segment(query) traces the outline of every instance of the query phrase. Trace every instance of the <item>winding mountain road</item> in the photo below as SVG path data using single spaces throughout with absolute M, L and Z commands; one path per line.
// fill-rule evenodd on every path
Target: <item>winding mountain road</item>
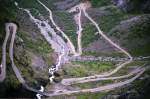
M 65 95 L 69 95 L 77 93 L 84 93 L 91 92 L 91 93 L 95 92 L 99 92 L 109 90 L 115 90 L 113 89 L 118 88 L 133 82 L 135 80 L 139 77 L 145 72 L 146 68 L 144 68 L 137 74 L 135 74 L 137 75 L 129 79 L 124 81 L 111 84 L 105 85 L 100 87 L 88 89 L 84 89 L 72 91 L 62 91 L 55 93 L 42 93 L 46 96 L 52 96 Z
M 107 72 L 101 75 L 97 75 L 85 77 L 75 78 L 71 78 L 63 79 L 62 83 L 63 82 L 67 82 L 65 83 L 69 82 L 67 83 L 72 83 L 76 81 L 77 82 L 82 82 L 84 80 L 85 81 L 86 80 L 90 81 L 90 79 L 93 79 L 102 77 L 106 77 L 110 76 L 120 70 L 121 68 L 130 63 L 133 61 L 133 57 L 125 50 L 115 43 L 103 33 L 97 23 L 90 17 L 86 11 L 87 10 L 83 7 L 82 9 L 85 16 L 86 17 L 88 18 L 97 29 L 99 34 L 107 41 L 113 46 L 117 48 L 121 51 L 130 58 L 128 59 L 130 60 L 128 60 L 121 64 L 118 64 L 118 65 L 115 69 L 110 72 Z
M 131 83 L 139 77 L 148 69 L 147 67 L 139 68 L 138 68 L 126 75 L 115 77 L 108 77 L 115 73 L 123 67 L 128 64 L 132 62 L 133 59 L 131 55 L 125 50 L 115 43 L 104 34 L 101 30 L 97 23 L 89 16 L 84 7 L 80 7 L 78 15 L 79 15 L 79 19 L 77 23 L 79 27 L 79 30 L 77 31 L 78 35 L 78 40 L 79 52 L 78 54 L 75 50 L 75 48 L 71 41 L 68 37 L 56 24 L 53 19 L 52 12 L 49 8 L 44 5 L 41 1 L 37 0 L 49 13 L 49 16 L 50 20 L 59 32 L 63 33 L 62 34 L 67 40 L 70 46 L 70 48 L 75 57 L 81 55 L 82 51 L 81 40 L 81 34 L 82 30 L 81 23 L 81 15 L 82 11 L 85 16 L 85 17 L 89 19 L 97 29 L 99 34 L 107 41 L 113 46 L 117 48 L 129 57 L 129 60 L 128 60 L 123 63 L 118 65 L 115 69 L 110 72 L 107 72 L 101 75 L 97 75 L 85 77 L 75 78 L 71 78 L 63 79 L 61 83 L 65 85 L 69 85 L 77 83 L 83 83 L 93 81 L 106 80 L 113 79 L 111 80 L 117 79 L 121 79 L 131 77 L 131 78 L 124 81 L 110 84 L 102 86 L 95 88 L 86 89 L 74 90 L 68 90 L 64 89 L 57 91 L 51 92 L 42 92 L 27 85 L 21 74 L 21 73 L 16 66 L 13 59 L 13 48 L 16 32 L 17 28 L 16 24 L 12 23 L 9 23 L 9 24 L 11 28 L 12 37 L 11 39 L 9 51 L 12 67 L 20 83 L 22 83 L 25 88 L 29 90 L 37 93 L 41 95 L 49 96 L 53 96 L 69 94 L 80 93 L 91 92 L 95 92 L 109 90 L 113 90 L 114 88 L 121 87 L 127 84 Z M 57 52 L 61 53 L 58 59 L 58 64 L 56 65 L 60 66 L 62 62 L 61 62 L 63 58 L 67 57 L 68 54 L 67 45 L 64 41 L 54 30 L 48 23 L 48 22 L 37 19 L 30 13 L 30 10 L 21 8 L 18 8 L 24 10 L 29 16 L 32 21 L 37 25 L 41 32 L 41 33 L 45 38 L 52 46 L 55 50 Z M 7 43 L 8 36 L 9 36 L 6 31 L 6 38 L 5 36 L 6 41 L 4 41 L 4 50 L 3 52 L 5 60 L 4 59 L 2 60 L 6 61 L 6 47 L 5 43 Z M 49 31 L 50 33 L 56 38 L 51 38 L 49 35 Z M 65 49 L 63 52 L 62 46 L 64 46 L 64 50 Z M 10 34 L 10 30 L 7 31 L 9 32 L 8 34 Z M 19 5 L 15 3 L 17 7 Z M 40 25 L 43 24 L 44 24 L 44 26 Z
M 0 78 L 0 82 L 3 82 L 6 77 L 6 47 L 7 43 L 10 33 L 10 29 L 9 29 L 12 24 L 10 24 L 6 23 L 5 26 L 6 35 L 2 46 L 2 57 L 0 69 L 1 69 Z
M 137 68 L 135 69 L 129 73 L 125 75 L 119 76 L 107 77 L 103 78 L 95 76 L 95 78 L 91 79 L 78 80 L 73 82 L 72 83 L 72 79 L 71 81 L 67 80 L 63 80 L 61 83 L 64 85 L 69 85 L 81 83 L 91 82 L 98 81 L 108 80 L 112 80 L 123 79 L 128 78 L 134 75 L 135 75 L 141 71 L 142 71 L 143 68 Z
M 9 27 L 11 27 L 12 31 L 11 29 L 12 34 L 11 32 L 12 36 L 9 49 L 9 55 L 11 62 L 12 67 L 14 72 L 15 72 L 16 76 L 20 82 L 21 83 L 25 83 L 25 81 L 22 77 L 19 70 L 18 69 L 15 64 L 13 58 L 13 51 L 14 53 L 13 48 L 14 42 L 16 34 L 17 29 L 17 25 L 13 23 L 9 23 Z M 10 32 L 10 31 L 9 30 L 9 32 Z
M 55 22 L 53 18 L 52 11 L 39 0 L 37 0 L 49 13 L 49 18 L 58 31 L 65 37 L 65 40 L 66 38 L 70 46 L 70 48 L 72 52 L 75 56 L 79 56 L 78 55 L 75 50 L 75 48 L 73 44 L 69 38 L 60 28 Z
M 14 62 L 13 55 L 13 51 L 14 53 L 13 48 L 14 42 L 16 34 L 17 29 L 17 25 L 14 23 L 7 23 L 6 26 L 6 34 L 12 34 L 10 35 L 12 35 L 10 43 L 9 52 L 9 56 L 11 61 L 11 65 L 14 72 L 16 76 L 19 81 L 25 88 L 29 90 L 37 93 L 41 93 L 42 92 L 38 90 L 28 86 L 25 81 L 21 74 L 21 73 L 17 67 Z M 6 36 L 5 38 L 7 38 L 6 41 L 8 38 L 7 39 L 8 35 L 7 35 Z M 3 54 L 6 53 L 5 51 Z M 4 42 L 5 44 L 5 41 Z
M 77 33 L 78 37 L 77 38 L 78 52 L 78 56 L 82 55 L 82 41 L 81 43 L 82 37 L 81 39 L 82 35 L 82 31 L 83 29 L 81 23 L 81 16 L 82 11 L 79 6 L 79 8 L 78 8 L 77 6 L 76 11 L 78 9 L 79 10 L 78 14 L 74 16 L 74 18 L 76 22 L 77 26 L 78 24 L 78 29 L 76 33 Z

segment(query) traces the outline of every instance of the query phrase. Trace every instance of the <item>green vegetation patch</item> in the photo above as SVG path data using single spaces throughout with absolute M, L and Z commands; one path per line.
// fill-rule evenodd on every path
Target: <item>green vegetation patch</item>
M 131 33 L 129 34 L 127 39 L 140 38 L 148 38 L 146 37 L 150 36 L 149 31 L 150 33 L 150 16 L 146 15 L 148 16 L 144 15 L 140 18 L 139 22 L 134 22 L 137 24 L 135 24 L 129 28 L 129 29 Z
M 128 64 L 127 67 L 136 66 L 142 66 L 146 63 L 148 62 L 146 61 L 144 61 L 140 60 L 142 61 L 138 60 L 140 61 L 137 60 L 135 61 L 134 61 Z
M 92 5 L 92 7 L 97 7 L 106 6 L 111 4 L 111 0 L 90 0 L 90 1 Z
M 130 32 L 127 38 L 125 38 L 132 41 L 133 39 L 133 38 L 146 40 L 144 41 L 147 43 L 143 44 L 142 44 L 137 47 L 130 50 L 131 53 L 136 56 L 139 55 L 146 55 L 144 56 L 150 55 L 150 45 L 149 47 L 150 40 L 149 35 L 150 37 L 149 31 L 150 33 L 150 18 L 147 18 L 149 19 L 144 22 L 137 24 L 133 27 L 131 27 Z
M 38 3 L 37 0 L 19 0 L 18 2 L 18 6 L 22 8 L 33 9 L 31 10 L 36 9 L 41 13 L 44 14 L 46 14 L 46 12 L 45 8 Z
M 125 43 L 124 41 L 124 46 L 129 46 L 130 50 L 129 48 L 129 52 L 134 56 L 146 56 L 150 55 L 150 45 L 149 47 L 150 39 L 150 33 L 149 35 L 150 29 L 150 17 L 146 15 L 142 15 L 141 17 L 137 16 L 137 18 L 141 18 L 136 22 L 132 22 L 132 21 L 129 23 L 128 23 L 130 26 L 127 33 L 123 31 L 119 30 L 121 31 L 117 33 L 120 36 L 117 38 L 121 38 L 125 40 L 127 41 Z M 124 37 L 122 37 L 122 34 L 126 34 L 126 36 Z M 115 36 L 116 32 L 113 33 Z M 130 45 L 129 43 L 130 41 Z
M 95 32 L 96 34 L 96 28 L 91 24 L 87 24 L 83 27 L 83 31 L 82 34 L 83 32 L 82 37 L 82 45 L 85 47 L 92 42 L 96 40 L 98 40 L 99 36 L 96 36 Z
M 97 23 L 98 22 L 100 27 L 102 31 L 107 32 L 108 32 L 114 27 L 117 25 L 123 20 L 128 19 L 131 15 L 132 17 L 132 15 L 122 12 L 122 11 L 115 7 L 111 7 L 104 10 L 111 12 L 111 14 L 102 16 L 97 19 Z
M 129 73 L 129 71 L 133 71 L 131 70 L 135 69 L 139 67 L 141 67 L 145 64 L 149 62 L 147 61 L 141 61 L 143 60 L 139 61 L 141 60 L 137 60 L 135 61 L 134 61 L 128 64 L 119 70 L 117 73 L 113 74 L 113 76 L 118 76 L 125 75 Z
M 103 53 L 105 52 L 101 52 L 89 51 L 83 51 L 83 55 L 91 55 L 97 57 L 101 56 L 112 57 L 124 57 L 124 54 L 123 53 L 115 52 L 109 52 L 105 53 L 107 52 Z
M 16 18 L 17 13 L 17 9 L 14 4 L 14 1 L 16 0 L 1 0 L 0 3 L 1 8 L 0 11 L 1 15 L 0 16 L 0 22 L 6 20 L 6 19 L 13 20 Z
M 16 75 L 15 75 L 13 70 L 10 64 L 9 65 L 8 64 L 9 68 L 7 66 L 7 73 L 5 81 L 5 86 L 8 88 L 14 88 L 15 89 L 19 87 L 20 83 L 16 77 Z
M 0 11 L 0 45 L 1 47 L 5 34 L 5 22 L 11 21 L 15 21 L 17 13 L 17 11 L 16 7 L 15 7 L 13 2 L 15 1 L 13 0 L 0 0 L 0 8 L 1 6 Z
M 77 95 L 77 99 L 100 99 L 106 95 L 108 94 L 104 92 L 99 92 L 101 93 L 89 93 L 81 94 Z
M 115 65 L 114 64 L 110 62 L 106 62 L 92 61 L 80 62 L 82 61 L 75 61 L 77 62 L 72 62 L 72 64 L 67 64 L 69 65 L 64 67 L 65 75 L 73 77 L 78 77 L 91 75 L 98 74 L 98 73 L 110 70 L 112 67 L 113 69 Z
M 64 30 L 65 34 L 69 37 L 75 46 L 77 46 L 77 38 L 76 40 L 77 36 L 76 31 L 77 30 L 75 24 L 74 19 L 73 21 L 73 17 L 70 13 L 63 11 L 57 11 L 53 12 L 54 16 L 57 16 L 55 17 L 54 18 L 59 27 L 61 27 L 62 30 Z
M 42 54 L 50 53 L 53 52 L 53 51 L 50 44 L 47 44 L 49 43 L 45 40 L 43 39 L 45 38 L 41 38 L 34 40 L 36 39 L 31 38 L 28 34 L 24 32 L 21 32 L 16 35 L 22 39 L 25 46 L 26 47 L 32 51 L 35 52 Z
M 107 11 L 111 14 L 109 14 L 100 16 L 93 16 L 93 19 L 98 23 L 100 28 L 105 34 L 105 31 L 107 35 L 112 35 L 107 33 L 109 32 L 109 31 L 117 25 L 120 24 L 121 21 L 127 19 L 131 16 L 133 16 L 122 12 L 118 9 L 115 7 L 111 7 L 104 10 Z M 83 32 L 82 41 L 83 47 L 86 47 L 87 45 L 95 40 L 99 39 L 101 37 L 99 36 L 101 35 L 97 34 L 94 33 L 98 32 L 94 25 L 90 24 L 92 23 L 88 23 L 82 28 L 84 29 Z
M 84 89 L 95 88 L 105 85 L 112 83 L 114 83 L 112 82 L 116 80 L 104 80 L 102 81 L 96 81 L 92 82 L 82 83 L 72 85 L 72 86 L 76 86 Z
M 15 64 L 18 68 L 20 72 L 20 73 L 25 80 L 29 81 L 33 81 L 33 78 L 32 78 L 34 74 L 32 69 L 30 65 L 31 61 L 31 59 L 29 58 L 31 58 L 28 53 L 24 50 L 22 50 L 18 55 L 15 51 L 14 58 L 14 60 Z M 20 51 L 18 50 L 17 50 L 18 52 Z
M 130 53 L 135 56 L 146 56 L 150 55 L 150 48 L 149 44 L 145 44 L 147 45 L 140 46 L 136 48 L 129 50 Z

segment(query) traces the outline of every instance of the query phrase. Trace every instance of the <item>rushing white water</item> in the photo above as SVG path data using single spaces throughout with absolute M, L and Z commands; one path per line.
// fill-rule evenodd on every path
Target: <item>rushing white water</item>
M 30 10 L 18 7 L 18 5 L 19 4 L 15 3 L 18 8 L 25 11 L 29 16 L 33 23 L 35 23 L 38 27 L 40 29 L 41 33 L 51 46 L 54 50 L 56 52 L 59 54 L 60 54 L 58 58 L 58 61 L 56 65 L 55 66 L 51 66 L 49 69 L 49 73 L 51 76 L 50 78 L 49 76 L 50 83 L 52 83 L 54 78 L 55 78 L 55 77 L 54 73 L 58 70 L 61 65 L 61 63 L 65 63 L 63 62 L 67 60 L 66 58 L 68 55 L 70 49 L 69 48 L 69 47 L 62 38 L 58 35 L 57 34 L 54 30 L 50 25 L 49 23 L 48 25 L 48 21 L 42 21 L 38 19 L 37 19 L 31 14 Z M 42 95 L 38 93 L 37 95 L 36 93 L 37 98 L 40 99 L 41 99 L 41 97 Z
M 137 74 L 137 75 L 130 79 L 123 82 L 116 83 L 112 84 L 108 84 L 108 85 L 96 88 L 88 89 L 79 90 L 75 91 L 77 90 L 73 91 L 64 90 L 62 91 L 63 90 L 57 91 L 56 89 L 56 92 L 52 93 L 45 92 L 44 93 L 44 88 L 41 88 L 41 90 L 37 90 L 32 88 L 33 87 L 29 87 L 26 83 L 25 85 L 25 81 L 22 77 L 21 74 L 15 65 L 13 61 L 13 48 L 15 36 L 17 27 L 14 23 L 14 26 L 12 23 L 13 32 L 12 36 L 9 50 L 10 58 L 12 62 L 12 66 L 15 73 L 17 77 L 20 82 L 21 83 L 22 83 L 24 87 L 25 87 L 29 90 L 34 92 L 41 93 L 36 96 L 40 97 L 38 98 L 40 99 L 42 95 L 51 96 L 63 95 L 68 94 L 76 93 L 85 92 L 94 92 L 106 90 L 111 90 L 117 87 L 120 87 L 124 85 L 132 82 L 141 75 L 144 71 L 148 69 L 149 68 L 143 68 L 140 73 Z M 43 91 L 42 93 L 39 92 Z M 60 92 L 61 91 L 63 92 Z
M 40 29 L 41 33 L 45 38 L 51 45 L 52 47 L 55 51 L 56 52 L 61 53 L 62 52 L 62 48 L 63 46 L 67 47 L 66 50 L 66 52 L 68 48 L 69 49 L 67 46 L 67 45 L 62 38 L 58 35 L 56 33 L 52 27 L 51 29 L 51 27 L 48 23 L 47 21 L 43 21 L 36 19 L 34 18 L 36 17 L 33 17 L 29 10 L 25 9 L 23 10 L 26 11 L 30 17 L 38 27 Z M 50 37 L 49 33 L 51 33 L 52 37 Z M 44 24 L 44 26 L 40 25 L 43 24 Z
M 75 50 L 75 48 L 73 44 L 69 38 L 60 28 L 54 21 L 52 13 L 52 11 L 45 5 L 39 0 L 37 0 L 49 13 L 49 18 L 54 26 L 55 26 L 58 31 L 62 34 L 65 39 L 67 39 L 67 40 L 69 44 L 70 51 L 76 56 L 77 54 Z
M 18 7 L 18 3 L 16 1 L 15 4 L 19 9 L 23 10 L 28 13 L 28 14 L 30 18 L 33 22 L 34 23 L 37 25 L 41 32 L 41 33 L 47 41 L 50 45 L 51 43 L 51 46 L 54 50 L 55 52 L 60 53 L 62 52 L 62 47 L 66 48 L 65 49 L 66 54 L 69 50 L 69 47 L 68 46 L 62 38 L 58 35 L 56 33 L 53 28 L 52 28 L 48 22 L 48 21 L 37 19 L 32 15 L 29 9 L 22 8 Z
M 58 61 L 56 65 L 49 68 L 49 74 L 52 76 L 49 77 L 50 83 L 52 83 L 54 78 L 55 78 L 54 72 L 55 74 L 56 70 L 57 72 L 59 68 L 60 67 L 62 62 L 62 58 L 65 54 L 65 51 L 63 46 L 62 50 L 63 50 L 61 55 L 59 55 Z
M 64 57 L 63 56 L 65 62 L 65 58 L 67 60 L 65 56 L 67 56 L 67 55 L 69 52 L 69 48 L 68 46 L 62 38 L 58 35 L 56 33 L 53 28 L 49 25 L 47 21 L 42 21 L 38 19 L 37 19 L 31 14 L 30 10 L 22 8 L 19 8 L 27 12 L 30 17 L 31 20 L 37 25 L 41 32 L 41 33 L 49 43 L 49 45 L 50 43 L 55 52 L 58 52 L 56 53 L 60 54 L 58 60 L 58 64 L 56 66 L 52 67 L 49 68 L 49 72 L 52 76 L 49 78 L 51 83 L 53 80 L 52 80 L 54 77 L 54 75 L 53 75 L 55 71 L 57 71 L 61 64 L 62 58 L 63 55 Z M 49 35 L 50 32 L 52 36 Z
M 41 99 L 42 95 L 40 94 L 36 94 L 37 99 Z M 39 91 L 41 92 L 44 92 L 44 87 L 42 85 Z
M 101 34 L 110 44 L 119 49 L 129 57 L 130 59 L 124 63 L 120 65 L 115 69 L 112 72 L 104 74 L 105 75 L 100 75 L 85 77 L 69 79 L 67 80 L 70 80 L 70 83 L 74 81 L 79 81 L 80 83 L 84 82 L 101 80 L 114 79 L 126 78 L 135 74 L 137 75 L 134 77 L 123 82 L 116 83 L 112 84 L 108 84 L 108 85 L 96 88 L 86 89 L 74 91 L 64 91 L 64 92 L 61 90 L 63 92 L 57 91 L 53 93 L 45 93 L 44 91 L 44 87 L 41 87 L 41 90 L 39 91 L 43 92 L 42 94 L 49 96 L 61 95 L 66 94 L 76 93 L 85 92 L 94 92 L 106 90 L 110 90 L 116 88 L 116 87 L 120 87 L 124 85 L 132 82 L 142 74 L 147 69 L 140 69 L 133 72 L 127 75 L 122 76 L 105 78 L 100 78 L 103 77 L 109 76 L 115 73 L 124 66 L 132 61 L 132 57 L 127 51 L 123 49 L 108 38 L 100 29 L 97 23 L 86 13 L 86 9 L 84 8 L 84 4 L 83 4 L 79 13 L 79 17 L 77 23 L 79 27 L 78 32 L 77 30 L 78 38 L 78 46 L 81 45 L 81 31 L 82 33 L 81 21 L 80 16 L 81 18 L 81 10 L 82 10 L 84 14 L 93 24 L 97 29 L 99 34 Z M 19 9 L 21 9 L 28 13 L 29 16 L 32 21 L 33 22 L 37 25 L 41 32 L 41 33 L 49 43 L 50 45 L 51 43 L 52 47 L 59 55 L 57 62 L 58 63 L 54 66 L 49 68 L 49 72 L 51 75 L 50 79 L 49 77 L 50 82 L 53 82 L 53 80 L 55 77 L 54 73 L 56 72 L 64 61 L 65 57 L 68 56 L 69 51 L 71 50 L 74 54 L 75 55 L 79 55 L 79 54 L 75 52 L 74 46 L 70 40 L 65 34 L 56 24 L 53 19 L 51 10 L 38 0 L 38 2 L 44 6 L 49 13 L 49 16 L 52 23 L 58 31 L 62 33 L 65 38 L 67 39 L 70 46 L 67 45 L 62 38 L 58 35 L 57 34 L 47 21 L 41 21 L 40 19 L 36 19 L 31 13 L 30 10 L 22 8 Z M 42 99 L 41 98 L 42 95 L 38 93 L 37 95 L 36 95 L 38 99 Z M 30 90 L 34 90 L 33 89 L 26 87 Z M 15 5 L 18 6 L 18 5 L 15 1 Z M 79 52 L 81 53 L 82 49 L 80 49 Z M 94 78 L 97 76 L 97 79 Z M 10 51 L 13 52 L 13 51 L 14 50 Z M 81 46 L 79 47 L 82 48 Z
M 62 58 L 65 54 L 65 51 L 63 46 L 62 50 L 62 54 L 59 56 L 57 65 L 56 66 L 56 72 L 58 70 L 60 65 L 61 65 L 62 59 Z

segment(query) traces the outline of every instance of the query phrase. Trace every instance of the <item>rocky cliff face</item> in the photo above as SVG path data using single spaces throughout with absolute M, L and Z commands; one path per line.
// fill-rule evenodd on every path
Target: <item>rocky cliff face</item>
M 129 12 L 135 11 L 138 12 L 142 11 L 142 12 L 146 13 L 150 13 L 150 1 L 148 0 L 113 0 L 113 3 L 118 6 L 118 7 L 124 11 Z

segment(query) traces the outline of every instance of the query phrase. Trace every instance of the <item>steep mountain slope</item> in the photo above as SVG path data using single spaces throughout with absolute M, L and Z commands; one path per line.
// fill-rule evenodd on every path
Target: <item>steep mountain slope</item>
M 14 59 L 15 63 L 21 72 L 24 78 L 30 86 L 39 89 L 40 85 L 44 85 L 47 91 L 57 88 L 58 87 L 54 85 L 49 83 L 49 78 L 48 70 L 52 65 L 56 65 L 60 53 L 55 51 L 52 45 L 50 45 L 48 41 L 46 41 L 40 30 L 31 18 L 27 12 L 15 6 L 15 1 L 18 2 L 19 7 L 24 8 L 30 9 L 32 15 L 37 19 L 42 21 L 44 23 L 40 25 L 45 27 L 44 21 L 48 23 L 61 38 L 62 36 L 61 31 L 58 30 L 49 19 L 49 14 L 47 10 L 40 4 L 35 0 L 0 0 L 0 7 L 1 5 L 0 14 L 0 45 L 1 49 L 4 39 L 6 30 L 5 29 L 5 23 L 9 22 L 13 22 L 18 25 L 18 29 L 15 40 L 14 49 Z M 132 55 L 137 57 L 142 56 L 150 56 L 150 49 L 149 45 L 150 41 L 150 15 L 146 7 L 146 13 L 142 10 L 138 11 L 133 9 L 130 13 L 126 10 L 120 6 L 118 6 L 118 2 L 122 0 L 90 0 L 91 6 L 87 10 L 92 19 L 96 21 L 100 27 L 103 32 L 113 41 L 128 51 Z M 124 57 L 123 53 L 105 40 L 97 31 L 95 27 L 87 18 L 81 10 L 81 21 L 82 25 L 80 27 L 74 19 L 74 15 L 79 13 L 77 12 L 69 13 L 69 10 L 76 5 L 80 4 L 82 2 L 86 2 L 89 0 L 43 0 L 42 3 L 52 10 L 53 14 L 53 18 L 55 22 L 66 35 L 68 36 L 75 47 L 75 49 L 78 53 L 78 36 L 77 31 L 79 28 L 83 27 L 82 33 L 81 42 L 83 49 L 83 54 L 80 56 L 84 56 L 109 57 Z M 116 67 L 116 62 L 98 61 L 74 61 L 64 60 L 67 64 L 63 64 L 62 68 L 56 73 L 59 76 L 54 80 L 57 82 L 60 89 L 64 87 L 59 85 L 60 81 L 64 78 L 79 77 L 89 76 L 105 72 L 110 71 Z M 4 82 L 0 83 L 0 93 L 0 97 L 28 98 L 35 97 L 35 93 L 29 91 L 23 88 L 16 78 L 12 70 L 8 50 L 10 40 L 9 38 L 7 48 L 7 74 L 6 78 Z M 123 96 L 124 92 L 133 88 L 133 94 L 131 91 L 131 94 L 141 95 L 137 93 L 143 86 L 142 85 L 149 77 L 149 72 L 147 72 L 132 85 L 127 86 L 125 90 L 122 91 L 122 88 L 115 91 L 111 91 L 110 94 L 104 91 L 105 92 L 96 93 L 73 95 L 69 98 L 86 99 L 97 99 L 103 97 L 103 99 L 109 99 L 114 96 L 111 94 L 116 94 L 118 98 L 112 98 L 115 99 L 120 99 L 119 97 Z M 132 70 L 141 66 L 146 63 L 149 65 L 149 58 L 144 60 L 134 61 L 112 76 L 117 76 L 124 75 Z M 96 81 L 91 83 L 79 84 L 72 85 L 71 88 L 67 86 L 67 89 L 72 90 L 72 86 L 76 86 L 76 90 L 84 88 L 96 87 L 111 83 L 119 82 L 122 80 L 107 80 L 105 81 Z M 73 53 L 69 53 L 67 57 L 72 57 Z M 67 42 L 64 37 L 64 42 Z M 125 4 L 126 0 L 123 0 Z M 20 92 L 19 96 L 17 92 Z M 147 87 L 149 84 L 148 80 Z M 66 99 L 65 95 L 63 98 Z M 114 3 L 117 5 L 115 7 Z M 2 54 L 2 49 L 0 51 Z M 1 55 L 0 59 L 2 59 Z M 130 95 L 130 91 L 128 94 Z

